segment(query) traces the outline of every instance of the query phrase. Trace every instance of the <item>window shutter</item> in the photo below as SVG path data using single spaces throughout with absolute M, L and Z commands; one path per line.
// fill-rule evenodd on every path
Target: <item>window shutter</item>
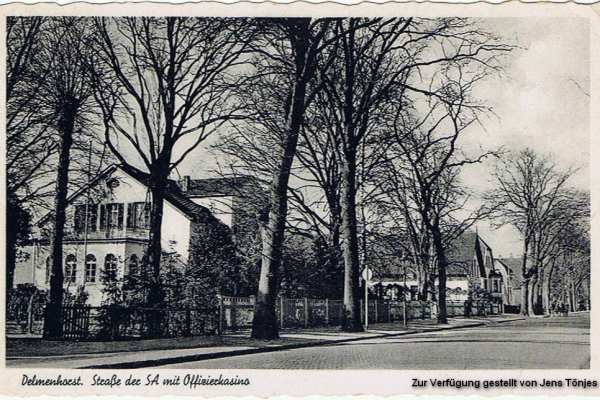
M 105 229 L 107 225 L 107 220 L 106 222 L 107 216 L 107 205 L 101 205 L 100 208 L 100 228 L 101 230 Z
M 133 228 L 135 227 L 134 223 L 135 215 L 135 203 L 128 203 L 127 211 L 126 226 L 128 229 Z
M 117 222 L 118 229 L 122 229 L 123 227 L 124 209 L 124 205 L 123 203 L 119 203 L 118 205 L 117 203 L 118 211 L 118 224 Z
M 143 221 L 144 225 L 142 226 L 146 229 L 149 229 L 150 227 L 150 217 L 151 207 L 150 203 L 144 203 L 143 210 Z
M 85 205 L 76 205 L 75 207 L 74 224 L 74 230 L 76 233 L 80 233 L 84 231 L 85 221 Z
M 95 232 L 97 227 L 98 208 L 98 204 L 90 204 L 88 210 L 89 210 L 89 214 L 88 231 L 91 232 Z

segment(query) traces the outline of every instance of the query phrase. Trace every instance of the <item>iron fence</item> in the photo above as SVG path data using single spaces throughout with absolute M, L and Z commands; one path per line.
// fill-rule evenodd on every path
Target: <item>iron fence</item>
M 167 308 L 159 309 L 118 306 L 93 307 L 88 305 L 65 304 L 62 309 L 63 338 L 73 340 L 117 340 L 131 338 L 170 337 L 180 337 L 251 329 L 254 313 L 255 297 L 236 297 L 220 296 L 218 310 L 212 310 L 185 308 Z M 342 300 L 300 298 L 300 299 L 278 298 L 276 305 L 276 312 L 280 328 L 306 328 L 326 326 L 340 326 L 342 321 L 343 305 Z M 415 301 L 408 302 L 385 300 L 370 300 L 368 305 L 369 321 L 373 323 L 403 321 L 405 314 L 408 320 L 426 319 L 436 315 L 436 309 L 430 303 Z M 7 318 L 6 334 L 26 333 L 42 334 L 43 318 L 39 307 L 30 307 L 30 313 L 22 313 L 18 315 L 19 319 Z M 501 314 L 503 310 L 500 304 L 481 303 L 475 302 L 471 309 L 471 316 Z M 465 312 L 463 301 L 448 301 L 446 305 L 448 317 L 464 316 Z M 364 321 L 364 302 L 360 301 L 360 316 Z

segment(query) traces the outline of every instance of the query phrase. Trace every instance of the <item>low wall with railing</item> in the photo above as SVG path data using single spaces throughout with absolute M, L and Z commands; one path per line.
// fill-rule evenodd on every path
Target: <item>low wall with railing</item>
M 280 328 L 307 328 L 321 326 L 337 326 L 341 325 L 343 306 L 342 300 L 319 299 L 310 299 L 306 298 L 294 299 L 278 298 L 276 305 L 276 312 Z M 404 307 L 406 307 L 407 320 L 431 318 L 432 314 L 436 314 L 435 307 L 431 307 L 430 303 L 415 301 L 404 303 L 400 301 L 382 300 L 370 300 L 368 305 L 369 323 L 403 321 L 404 315 Z M 255 298 L 252 296 L 247 298 L 220 296 L 219 328 L 220 332 L 242 330 L 251 328 L 254 314 Z M 494 315 L 503 313 L 499 304 L 477 303 L 472 306 L 471 315 Z M 448 317 L 464 316 L 464 301 L 448 301 L 446 304 Z M 364 304 L 361 299 L 360 304 L 361 319 L 364 319 Z

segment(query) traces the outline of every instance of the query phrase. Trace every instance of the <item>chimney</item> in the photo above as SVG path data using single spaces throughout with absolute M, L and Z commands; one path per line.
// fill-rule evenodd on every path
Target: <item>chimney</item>
M 179 184 L 180 188 L 182 192 L 187 192 L 189 189 L 190 180 L 190 176 L 188 175 L 184 175 L 180 181 Z

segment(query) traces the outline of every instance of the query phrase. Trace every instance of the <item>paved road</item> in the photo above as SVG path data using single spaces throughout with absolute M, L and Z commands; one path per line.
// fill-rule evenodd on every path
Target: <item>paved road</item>
M 348 343 L 226 358 L 170 365 L 171 368 L 226 369 L 450 369 L 589 369 L 590 356 L 589 313 L 557 318 L 538 318 L 499 324 L 494 323 L 482 327 L 405 336 L 380 338 Z

